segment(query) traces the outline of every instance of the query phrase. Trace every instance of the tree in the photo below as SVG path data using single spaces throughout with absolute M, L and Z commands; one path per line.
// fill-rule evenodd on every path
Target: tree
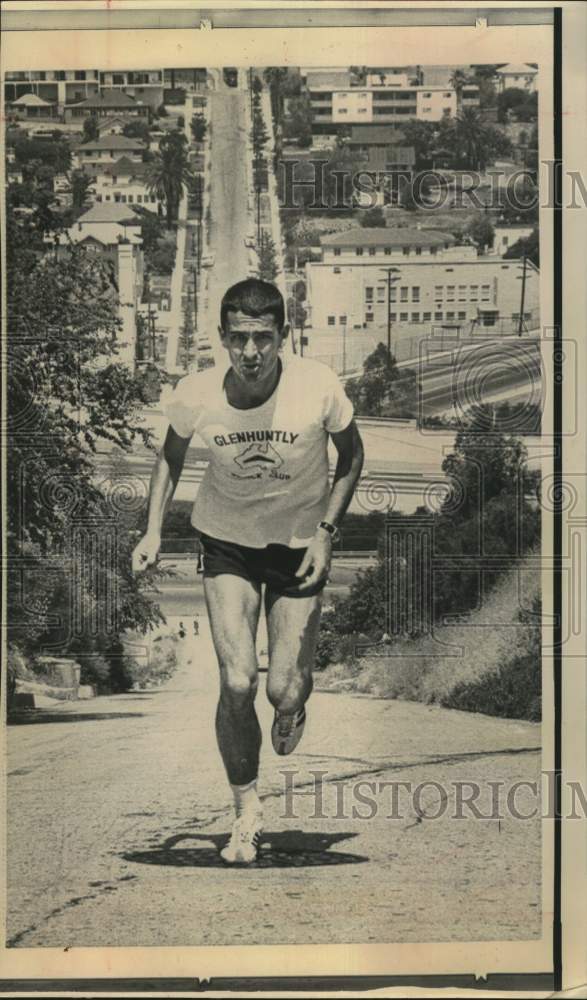
M 412 369 L 399 369 L 393 356 L 381 342 L 377 347 L 363 362 L 363 375 L 347 381 L 345 389 L 355 408 L 356 413 L 361 416 L 379 416 L 412 417 L 417 416 L 419 387 L 416 374 Z
M 288 69 L 285 67 L 270 67 L 265 69 L 263 74 L 265 81 L 269 84 L 273 120 L 278 128 L 280 127 L 283 119 L 283 88 L 288 75 Z
M 284 137 L 290 139 L 296 139 L 299 147 L 306 148 L 312 145 L 312 115 L 309 95 L 305 94 L 301 96 L 289 98 L 288 115 L 284 122 L 283 129 Z
M 498 120 L 502 123 L 507 122 L 513 113 L 519 119 L 525 121 L 529 121 L 536 117 L 537 105 L 537 94 L 529 94 L 525 89 L 509 87 L 500 92 L 497 99 L 498 115 Z
M 97 115 L 92 114 L 84 118 L 82 138 L 84 143 L 96 140 L 99 138 L 99 121 Z
M 141 497 L 130 497 L 114 464 L 100 474 L 93 458 L 99 444 L 108 443 L 113 455 L 127 452 L 137 438 L 149 446 L 152 435 L 141 426 L 140 409 L 144 401 L 139 382 L 117 359 L 118 303 L 106 263 L 80 247 L 63 248 L 59 255 L 31 250 L 28 228 L 20 226 L 10 214 L 7 219 L 7 305 L 11 361 L 7 368 L 10 462 L 7 466 L 8 642 L 31 656 L 47 648 L 75 656 L 82 665 L 82 681 L 92 683 L 96 677 L 103 688 L 118 689 L 129 684 L 128 664 L 123 655 L 119 637 L 128 627 L 147 632 L 162 616 L 145 594 L 145 582 L 132 577 L 130 556 Z M 19 581 L 24 562 L 27 567 L 26 604 Z
M 465 72 L 460 69 L 455 69 L 452 74 L 449 81 L 451 87 L 456 91 L 457 105 L 457 115 L 460 110 L 462 105 L 462 91 L 467 79 Z
M 184 321 L 180 333 L 180 348 L 183 368 L 186 372 L 189 370 L 194 342 L 194 332 L 193 315 L 191 305 L 189 302 L 185 310 Z
M 207 131 L 207 123 L 205 115 L 199 112 L 192 117 L 190 125 L 193 141 L 197 143 L 204 142 Z
M 481 253 L 485 253 L 487 249 L 493 245 L 495 232 L 492 222 L 486 215 L 477 215 L 467 226 L 466 233 L 476 244 Z
M 192 172 L 189 166 L 186 135 L 181 132 L 175 131 L 169 133 L 161 139 L 159 150 L 148 167 L 149 171 L 147 184 L 149 191 L 165 204 L 167 225 L 170 230 L 178 216 L 179 206 L 183 191 L 188 185 L 192 177 Z
M 277 276 L 278 270 L 277 265 L 275 244 L 271 237 L 266 233 L 262 231 L 257 249 L 258 255 L 258 269 L 257 276 L 261 279 L 266 281 L 273 282 Z
M 147 122 L 140 120 L 135 120 L 125 124 L 123 128 L 123 135 L 127 137 L 136 139 L 144 143 L 147 147 L 149 146 L 151 133 L 149 124 Z
M 379 207 L 375 207 L 365 211 L 361 217 L 360 222 L 362 227 L 369 228 L 377 228 L 386 227 L 386 219 L 383 210 Z
M 539 269 L 540 262 L 539 231 L 536 226 L 528 237 L 518 239 L 515 243 L 511 245 L 503 255 L 504 259 L 518 259 L 525 256 L 530 261 Z
M 72 171 L 69 177 L 72 196 L 73 207 L 78 210 L 82 209 L 86 203 L 88 192 L 92 185 L 92 178 L 82 169 L 77 169 Z
M 413 147 L 415 155 L 415 171 L 420 171 L 433 168 L 434 150 L 438 143 L 438 133 L 434 123 L 419 121 L 415 119 L 410 119 L 401 125 L 406 146 Z

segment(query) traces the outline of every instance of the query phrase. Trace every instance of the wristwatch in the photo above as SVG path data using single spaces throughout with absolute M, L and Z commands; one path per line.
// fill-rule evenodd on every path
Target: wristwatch
M 324 520 L 319 523 L 318 527 L 323 529 L 331 536 L 332 542 L 337 542 L 340 538 L 340 533 L 338 528 L 330 522 Z

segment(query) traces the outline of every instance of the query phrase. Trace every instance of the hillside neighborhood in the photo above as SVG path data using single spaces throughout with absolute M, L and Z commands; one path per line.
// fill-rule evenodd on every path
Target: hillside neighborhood
M 201 68 L 106 72 L 97 69 L 12 72 L 5 77 L 8 205 L 21 227 L 34 223 L 46 246 L 78 244 L 109 261 L 125 295 L 120 307 L 120 355 L 131 370 L 151 363 L 169 375 L 211 364 L 215 319 L 208 314 L 212 229 L 222 227 L 224 207 L 210 204 L 216 145 L 210 123 L 212 94 L 247 92 L 239 149 L 246 166 L 246 218 L 244 231 L 231 234 L 242 259 L 241 271 L 277 279 L 287 296 L 293 349 L 321 358 L 343 374 L 356 373 L 381 340 L 400 362 L 417 358 L 419 341 L 451 335 L 466 338 L 489 329 L 502 337 L 538 329 L 537 66 L 505 66 L 312 68 L 220 71 Z

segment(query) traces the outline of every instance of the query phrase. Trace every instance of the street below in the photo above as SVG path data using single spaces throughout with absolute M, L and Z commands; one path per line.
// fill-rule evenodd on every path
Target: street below
M 179 667 L 164 686 L 24 713 L 8 728 L 8 944 L 13 947 L 154 946 L 527 939 L 541 934 L 541 859 L 540 818 L 516 819 L 507 810 L 504 796 L 514 781 L 540 781 L 540 727 L 530 723 L 492 718 L 412 703 L 315 691 L 310 700 L 306 731 L 296 753 L 278 758 L 268 736 L 273 715 L 264 691 L 266 673 L 262 673 L 257 705 L 264 736 L 259 790 L 264 802 L 266 830 L 258 863 L 250 869 L 227 869 L 218 856 L 231 827 L 230 799 L 213 731 L 219 680 L 200 588 L 174 581 L 160 597 L 172 629 L 183 619 L 187 638 L 178 641 Z M 478 810 L 489 817 L 488 782 L 505 782 L 500 818 L 476 818 L 473 810 L 456 808 L 459 783 L 476 781 L 482 789 Z M 537 803 L 521 789 L 515 801 L 520 814 L 530 813 Z M 198 614 L 199 635 L 194 638 L 191 621 Z

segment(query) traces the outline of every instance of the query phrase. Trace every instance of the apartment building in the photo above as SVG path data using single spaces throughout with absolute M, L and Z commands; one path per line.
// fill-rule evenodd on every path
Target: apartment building
M 34 94 L 44 100 L 57 106 L 59 113 L 62 113 L 67 105 L 83 101 L 99 93 L 100 87 L 98 70 L 83 70 L 7 71 L 4 76 L 4 98 L 7 105 L 27 94 Z
M 520 313 L 522 262 L 518 260 L 504 261 L 499 256 L 479 256 L 474 245 L 457 245 L 452 235 L 434 231 L 399 229 L 356 229 L 321 238 L 322 261 L 306 263 L 306 276 L 309 322 L 314 329 L 384 330 L 389 319 L 392 324 L 417 328 L 442 324 L 470 326 L 473 321 L 489 328 L 506 319 L 513 325 Z M 526 264 L 524 313 L 530 323 L 539 311 L 539 273 L 531 263 Z
M 448 116 L 455 116 L 460 104 L 472 107 L 479 107 L 479 91 L 477 85 L 465 84 L 458 94 L 455 88 L 448 85 L 435 86 L 410 83 L 403 76 L 400 83 L 352 85 L 349 72 L 335 71 L 331 73 L 307 73 L 306 88 L 309 95 L 312 118 L 312 130 L 314 135 L 335 134 L 347 126 L 359 124 L 373 124 L 399 127 L 409 119 L 425 121 L 439 121 Z M 376 74 L 366 79 L 379 79 Z

